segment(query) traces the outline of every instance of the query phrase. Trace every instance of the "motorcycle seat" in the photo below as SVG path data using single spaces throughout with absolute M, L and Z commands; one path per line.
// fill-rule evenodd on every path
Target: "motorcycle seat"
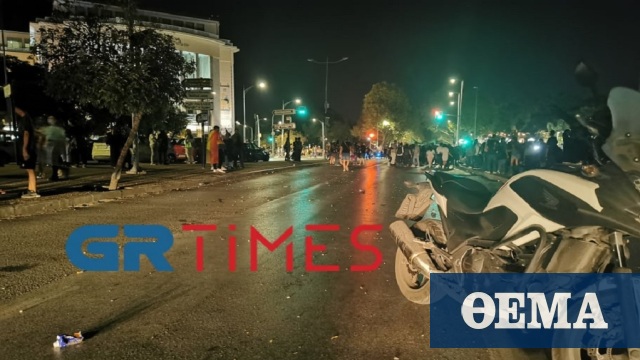
M 435 172 L 435 174 L 426 173 L 435 190 L 447 198 L 448 207 L 460 213 L 473 214 L 479 214 L 484 210 L 494 194 L 485 186 L 481 183 L 464 176 L 451 175 L 445 172 Z

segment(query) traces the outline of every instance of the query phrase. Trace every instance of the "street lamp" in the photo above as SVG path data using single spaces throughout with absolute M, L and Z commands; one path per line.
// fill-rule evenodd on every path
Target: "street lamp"
M 457 115 L 457 121 L 456 130 L 455 143 L 458 144 L 459 140 L 459 134 L 461 118 L 462 103 L 463 99 L 464 84 L 464 80 L 460 80 L 460 91 L 457 93 L 458 97 L 457 106 L 458 104 Z M 454 84 L 458 81 L 454 78 L 452 78 L 449 80 L 451 84 Z M 453 96 L 451 92 L 450 93 L 450 97 Z
M 376 151 L 378 150 L 379 144 L 379 125 L 377 128 L 376 146 L 377 147 Z M 390 122 L 386 120 L 383 120 L 382 124 L 384 128 L 385 127 L 390 125 Z M 385 135 L 385 139 L 386 141 L 386 137 Z M 384 143 L 383 144 L 384 146 Z
M 247 125 L 246 124 L 246 96 L 247 92 L 256 86 L 258 86 L 258 88 L 262 89 L 266 88 L 266 83 L 264 82 L 260 82 L 256 84 L 246 87 L 243 88 L 243 126 L 244 124 L 243 131 L 243 141 L 246 142 L 246 133 L 245 129 Z
M 322 121 L 318 121 L 321 123 L 322 127 L 322 149 L 323 159 L 326 159 L 325 150 L 325 123 Z M 316 123 L 317 119 L 313 117 L 312 121 Z
M 325 96 L 324 107 L 325 121 L 327 118 L 329 105 L 328 100 L 328 77 L 329 65 L 332 64 L 336 64 L 342 62 L 343 62 L 349 59 L 348 57 L 343 57 L 342 59 L 335 61 L 329 61 L 329 60 L 328 56 L 324 62 L 322 62 L 312 59 L 307 59 L 307 61 L 318 64 L 325 65 Z

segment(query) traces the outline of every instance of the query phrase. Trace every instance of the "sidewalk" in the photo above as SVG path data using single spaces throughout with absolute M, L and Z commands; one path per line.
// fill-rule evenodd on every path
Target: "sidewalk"
M 115 191 L 107 191 L 113 169 L 109 165 L 90 164 L 85 168 L 72 168 L 69 179 L 53 182 L 43 179 L 38 179 L 38 191 L 43 197 L 34 199 L 20 199 L 21 194 L 27 190 L 27 176 L 25 171 L 20 169 L 13 163 L 0 168 L 0 188 L 8 193 L 0 196 L 0 219 L 41 214 L 111 200 L 178 189 L 187 189 L 212 184 L 232 177 L 236 181 L 263 173 L 292 170 L 300 167 L 317 166 L 327 162 L 321 160 L 305 159 L 299 163 L 276 161 L 253 163 L 246 163 L 244 169 L 240 169 L 223 174 L 213 174 L 208 163 L 204 169 L 201 165 L 191 165 L 180 163 L 169 165 L 156 165 L 140 164 L 146 174 L 130 174 L 122 173 L 119 183 L 119 189 Z

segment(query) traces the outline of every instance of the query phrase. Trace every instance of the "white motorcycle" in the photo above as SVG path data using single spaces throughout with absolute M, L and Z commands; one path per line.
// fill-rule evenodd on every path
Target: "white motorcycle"
M 418 304 L 429 304 L 431 300 L 429 281 L 431 273 L 484 273 L 507 272 L 534 273 L 578 273 L 631 272 L 627 264 L 629 256 L 628 239 L 640 237 L 640 93 L 629 89 L 616 88 L 611 91 L 608 101 L 612 116 L 611 132 L 601 149 L 610 160 L 598 166 L 564 165 L 552 170 L 530 170 L 512 177 L 494 195 L 480 182 L 442 172 L 426 173 L 428 182 L 406 185 L 418 190 L 417 194 L 408 194 L 396 214 L 399 219 L 389 226 L 398 247 L 395 262 L 396 279 L 400 290 L 407 299 Z M 626 349 L 613 355 L 615 349 L 552 349 L 553 360 L 603 359 L 640 359 L 640 349 Z

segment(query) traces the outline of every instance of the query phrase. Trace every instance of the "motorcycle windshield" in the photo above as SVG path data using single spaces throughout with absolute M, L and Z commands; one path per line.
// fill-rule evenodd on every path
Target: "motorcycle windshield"
M 608 100 L 608 106 L 612 115 L 612 131 L 602 149 L 610 159 L 626 173 L 636 175 L 640 175 L 640 92 L 631 89 L 618 87 L 611 90 Z

